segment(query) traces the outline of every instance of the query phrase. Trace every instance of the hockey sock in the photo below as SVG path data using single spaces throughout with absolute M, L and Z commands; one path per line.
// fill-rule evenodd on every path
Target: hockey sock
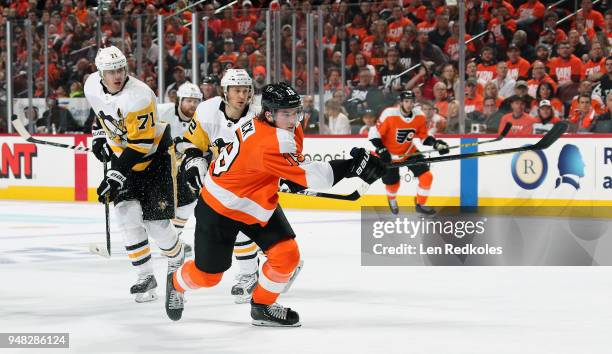
M 171 221 L 177 231 L 178 236 L 180 237 L 187 222 L 189 218 L 193 213 L 193 211 L 197 202 L 195 201 L 191 203 L 183 206 L 177 207 L 176 212 L 176 217 Z
M 197 268 L 194 260 L 188 260 L 174 273 L 173 280 L 173 285 L 179 292 L 183 292 L 187 289 L 194 290 L 203 287 L 212 287 L 218 284 L 222 278 L 223 273 L 210 273 L 204 272 L 198 269 Z
M 389 185 L 385 185 L 387 193 L 387 198 L 391 200 L 396 199 L 397 191 L 399 190 L 400 186 L 400 182 L 396 182 L 396 183 Z
M 233 252 L 235 257 L 238 262 L 240 269 L 239 274 L 251 274 L 255 273 L 258 269 L 257 253 L 258 247 L 256 244 L 245 235 L 239 232 L 235 243 Z
M 133 266 L 137 267 L 139 274 L 148 273 L 152 273 L 152 267 L 150 261 L 151 257 L 149 243 L 147 238 L 143 241 L 135 244 L 125 246 L 129 258 Z
M 417 188 L 416 201 L 417 204 L 424 205 L 427 201 L 427 200 L 433 180 L 433 176 L 429 170 L 418 177 L 419 183 Z
M 266 251 L 267 261 L 263 264 L 262 271 L 252 297 L 254 303 L 270 305 L 274 303 L 285 287 L 295 269 L 299 263 L 300 257 L 298 246 L 294 239 L 289 239 L 278 243 Z

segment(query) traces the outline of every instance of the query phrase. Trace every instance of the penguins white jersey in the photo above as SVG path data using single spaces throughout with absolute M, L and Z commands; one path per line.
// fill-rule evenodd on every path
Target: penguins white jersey
M 178 149 L 182 152 L 191 147 L 196 147 L 203 151 L 208 151 L 211 144 L 220 138 L 227 143 L 232 142 L 235 136 L 235 130 L 247 121 L 255 117 L 257 113 L 251 106 L 248 106 L 243 115 L 238 121 L 234 122 L 226 117 L 224 112 L 225 104 L 222 98 L 217 96 L 200 103 L 197 108 L 191 123 L 187 131 L 184 136 L 186 140 L 186 144 L 179 144 Z
M 144 83 L 129 75 L 122 89 L 117 94 L 110 94 L 102 84 L 99 71 L 91 74 L 85 83 L 84 92 L 89 103 L 97 116 L 99 125 L 94 126 L 94 139 L 105 138 L 115 155 L 119 157 L 126 148 L 130 148 L 144 154 L 144 160 L 155 153 L 164 134 L 167 124 L 158 119 L 156 96 L 152 90 Z M 133 169 L 140 172 L 150 164 L 150 160 L 135 165 Z
M 160 120 L 169 124 L 171 128 L 171 135 L 173 140 L 178 137 L 182 137 L 189 127 L 190 121 L 184 121 L 180 119 L 176 110 L 176 105 L 173 103 L 166 103 L 157 105 L 158 113 Z

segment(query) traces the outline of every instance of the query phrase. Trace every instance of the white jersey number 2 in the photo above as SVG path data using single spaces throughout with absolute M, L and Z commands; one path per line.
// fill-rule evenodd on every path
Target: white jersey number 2
M 236 138 L 233 142 L 227 145 L 220 150 L 219 155 L 215 163 L 213 174 L 218 177 L 223 173 L 229 170 L 234 161 L 238 154 L 240 149 L 240 140 Z

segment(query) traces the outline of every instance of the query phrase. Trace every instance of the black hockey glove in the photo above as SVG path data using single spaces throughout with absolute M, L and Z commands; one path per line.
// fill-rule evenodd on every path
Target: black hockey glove
M 353 148 L 350 153 L 353 158 L 346 177 L 360 177 L 365 183 L 371 184 L 384 175 L 386 170 L 385 166 L 380 159 L 372 155 L 364 148 Z
M 448 144 L 444 141 L 440 139 L 436 139 L 432 136 L 428 136 L 423 142 L 424 145 L 429 145 L 434 147 L 434 149 L 438 150 L 439 154 L 442 155 L 448 154 L 450 152 Z
M 292 181 L 285 179 L 281 178 L 279 182 L 279 191 L 283 192 L 287 192 L 296 193 L 306 189 L 306 187 L 304 187 Z
M 202 153 L 200 150 L 191 148 L 185 152 L 185 159 L 182 164 L 183 174 L 185 177 L 185 181 L 190 189 L 197 193 L 199 192 L 203 185 L 204 180 L 210 161 L 211 156 L 210 152 Z
M 376 148 L 375 152 L 383 162 L 388 163 L 392 162 L 391 161 L 391 156 L 387 149 L 383 144 L 381 139 L 379 138 L 374 138 L 369 141 L 374 145 L 375 149 Z
M 102 163 L 111 161 L 112 152 L 105 138 L 98 138 L 93 140 L 92 151 L 97 159 Z
M 119 192 L 122 188 L 126 178 L 122 173 L 117 170 L 112 169 L 108 170 L 103 180 L 99 186 L 97 190 L 98 198 L 99 202 L 104 203 L 108 194 L 109 203 L 114 201 L 117 196 Z

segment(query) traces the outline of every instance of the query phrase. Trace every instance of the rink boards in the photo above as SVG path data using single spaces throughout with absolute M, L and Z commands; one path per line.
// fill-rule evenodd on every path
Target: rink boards
M 544 151 L 438 163 L 430 165 L 434 179 L 428 204 L 439 205 L 537 206 L 578 205 L 612 205 L 612 135 L 567 135 Z M 0 135 L 0 199 L 68 201 L 94 201 L 96 188 L 102 177 L 102 167 L 92 154 L 85 154 L 65 149 L 27 143 L 17 136 Z M 365 196 L 356 202 L 345 202 L 293 195 L 281 195 L 281 202 L 284 207 L 307 209 L 357 209 L 363 205 L 386 205 L 384 185 L 378 180 L 370 188 Z M 337 158 L 349 158 L 350 149 L 354 146 L 372 148 L 366 138 L 348 137 L 311 136 L 305 139 L 304 152 L 306 160 L 325 161 Z M 520 146 L 536 142 L 538 137 L 525 136 L 505 139 L 499 142 L 461 149 L 462 153 Z M 399 191 L 399 205 L 412 205 L 418 182 L 407 169 L 400 170 L 402 184 Z M 70 144 L 91 144 L 91 137 L 82 135 L 48 136 L 41 135 L 41 139 Z M 485 135 L 473 136 L 448 135 L 441 137 L 451 145 L 463 144 L 494 137 Z M 347 180 L 334 187 L 334 192 L 343 193 L 351 192 L 360 185 L 359 180 Z M 460 149 L 454 149 L 451 153 L 459 153 Z

